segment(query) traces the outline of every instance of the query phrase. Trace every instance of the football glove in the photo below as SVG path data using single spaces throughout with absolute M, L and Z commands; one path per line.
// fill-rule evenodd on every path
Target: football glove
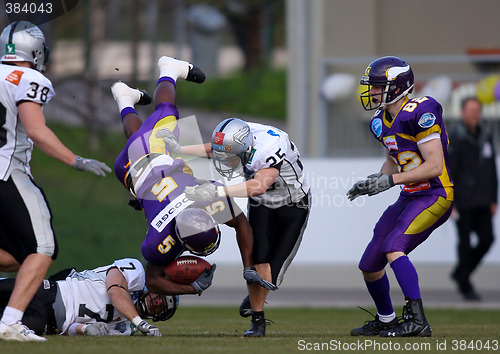
M 145 335 L 147 336 L 151 336 L 160 337 L 162 336 L 158 328 L 152 325 L 151 325 L 144 320 L 142 320 L 137 327 L 137 329 Z
M 390 175 L 379 173 L 375 173 L 367 177 L 368 184 L 367 191 L 368 196 L 372 196 L 389 189 L 395 185 L 393 179 L 392 175 Z
M 187 186 L 184 190 L 185 195 L 189 200 L 196 201 L 210 201 L 218 198 L 217 187 L 213 183 L 208 182 L 201 185 L 195 186 Z
M 94 322 L 96 323 L 87 324 L 83 326 L 81 330 L 83 334 L 90 336 L 107 336 L 111 335 L 110 330 L 107 324 L 103 322 Z
M 198 295 L 202 295 L 200 294 L 209 287 L 211 286 L 214 274 L 216 268 L 216 264 L 212 264 L 210 271 L 208 268 L 193 282 L 191 284 L 195 290 Z
M 99 176 L 105 176 L 105 172 L 111 172 L 111 169 L 104 163 L 96 160 L 84 158 L 78 156 L 72 166 L 77 170 L 82 171 L 86 171 L 91 172 Z
M 352 201 L 358 197 L 364 195 L 368 193 L 368 179 L 356 182 L 346 194 L 349 200 Z
M 164 128 L 159 130 L 156 134 L 156 138 L 162 138 L 165 143 L 167 147 L 168 152 L 175 154 L 179 154 L 182 148 L 182 144 L 181 146 L 178 141 L 172 132 L 172 131 L 166 128 Z
M 278 289 L 278 287 L 272 283 L 264 279 L 257 273 L 256 269 L 252 266 L 250 267 L 245 267 L 244 269 L 243 276 L 244 278 L 247 282 L 247 284 L 253 283 L 257 283 L 261 286 L 267 289 L 273 291 Z

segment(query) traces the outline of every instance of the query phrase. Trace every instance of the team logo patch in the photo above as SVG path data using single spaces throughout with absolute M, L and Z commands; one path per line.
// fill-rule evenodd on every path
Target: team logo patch
M 225 134 L 221 132 L 216 132 L 213 141 L 213 143 L 218 145 L 222 145 L 223 143 L 224 138 Z
M 419 120 L 418 123 L 419 126 L 425 129 L 429 128 L 434 125 L 436 118 L 434 114 L 432 113 L 426 113 L 422 115 Z
M 21 78 L 21 77 L 24 73 L 24 72 L 19 70 L 15 70 L 9 74 L 5 79 L 5 80 L 14 84 L 17 86 L 19 85 Z
M 16 51 L 15 48 L 15 44 L 11 43 L 7 43 L 6 46 L 6 51 L 5 51 L 8 56 L 9 54 L 14 55 Z
M 382 132 L 382 120 L 379 118 L 377 118 L 373 120 L 371 124 L 371 129 L 377 138 L 378 138 L 381 136 Z
M 398 151 L 398 147 L 396 139 L 394 135 L 390 136 L 388 136 L 383 138 L 384 144 L 390 152 L 391 151 Z

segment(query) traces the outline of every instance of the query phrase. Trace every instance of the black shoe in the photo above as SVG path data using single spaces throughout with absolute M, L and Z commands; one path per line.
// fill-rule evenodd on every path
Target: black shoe
M 389 330 L 395 328 L 399 324 L 399 320 L 396 316 L 391 322 L 385 323 L 379 320 L 379 317 L 377 313 L 374 320 L 370 321 L 366 321 L 364 325 L 358 328 L 352 329 L 350 333 L 351 336 L 378 336 L 382 330 Z
M 152 97 L 144 90 L 139 90 L 141 93 L 141 97 L 137 103 L 139 105 L 149 105 L 152 101 Z
M 462 293 L 464 300 L 469 301 L 480 301 L 481 299 L 481 297 L 473 289 L 467 292 Z
M 403 308 L 403 321 L 393 329 L 380 331 L 380 337 L 432 337 L 432 329 L 426 319 L 425 316 L 421 299 L 411 300 L 413 299 L 406 299 L 407 303 Z
M 242 302 L 240 306 L 239 311 L 241 317 L 248 317 L 252 314 L 251 303 L 250 305 L 249 295 L 247 295 Z
M 189 70 L 187 76 L 185 80 L 197 83 L 203 83 L 205 80 L 205 74 L 199 68 L 192 64 L 190 64 Z
M 253 317 L 252 320 L 250 329 L 245 332 L 244 335 L 246 337 L 265 337 L 266 325 L 273 321 L 266 320 L 264 317 L 258 317 Z

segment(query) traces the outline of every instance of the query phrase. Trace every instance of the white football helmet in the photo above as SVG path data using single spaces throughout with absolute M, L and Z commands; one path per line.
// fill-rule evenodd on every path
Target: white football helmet
M 45 38 L 43 32 L 35 25 L 27 21 L 18 21 L 10 24 L 4 29 L 0 36 L 0 62 L 6 62 L 27 61 L 33 64 L 36 70 L 44 72 L 48 61 L 49 51 L 45 43 Z
M 218 172 L 229 180 L 239 175 L 243 175 L 243 167 L 249 160 L 252 151 L 253 135 L 248 124 L 240 119 L 234 118 L 229 118 L 222 121 L 213 131 L 211 143 L 213 164 Z

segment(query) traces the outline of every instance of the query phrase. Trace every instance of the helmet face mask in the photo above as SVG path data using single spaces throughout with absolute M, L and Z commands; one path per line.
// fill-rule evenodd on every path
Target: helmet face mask
M 153 322 L 160 321 L 164 321 L 170 319 L 175 313 L 178 307 L 179 303 L 179 296 L 164 295 L 149 293 L 151 292 L 147 291 L 142 295 L 140 296 L 136 303 L 136 307 L 138 311 L 140 316 L 145 319 L 152 319 Z
M 248 124 L 240 119 L 234 118 L 229 118 L 222 121 L 213 131 L 211 144 L 212 150 L 212 159 L 214 166 L 218 172 L 229 180 L 235 177 L 243 176 L 243 167 L 247 162 L 252 151 L 253 135 Z
M 175 229 L 178 237 L 183 247 L 196 256 L 207 256 L 213 253 L 218 249 L 220 242 L 220 230 L 218 225 L 209 213 L 202 209 L 196 208 L 188 208 L 180 212 L 175 218 L 176 222 Z
M 0 61 L 5 63 L 12 62 L 19 62 L 26 61 L 32 64 L 34 69 L 44 73 L 49 56 L 49 51 L 45 43 L 45 38 L 43 33 L 38 27 L 31 23 L 26 21 L 18 21 L 10 24 L 4 29 L 0 36 Z
M 367 89 L 360 94 L 361 104 L 365 110 L 383 109 L 387 106 L 396 102 L 403 97 L 408 95 L 413 91 L 414 81 L 414 76 L 411 68 L 406 62 L 399 58 L 395 57 L 382 57 L 370 63 L 360 81 L 360 85 L 366 85 Z M 382 88 L 379 91 L 378 87 Z

